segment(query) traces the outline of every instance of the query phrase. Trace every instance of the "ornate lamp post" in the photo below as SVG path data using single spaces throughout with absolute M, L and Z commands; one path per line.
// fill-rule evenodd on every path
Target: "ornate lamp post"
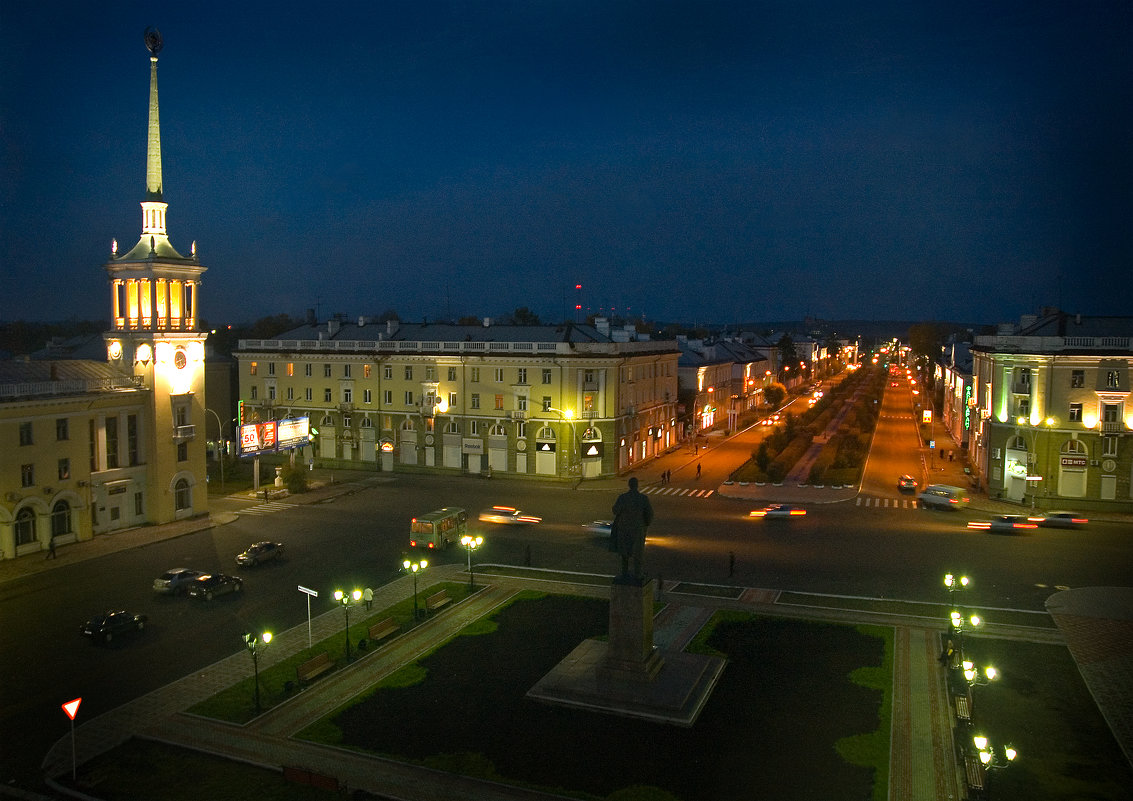
M 973 687 L 979 685 L 985 685 L 992 681 L 997 680 L 999 675 L 996 668 L 992 666 L 985 667 L 983 671 L 983 677 L 981 677 L 981 673 L 970 660 L 962 660 L 961 667 L 965 679 L 969 687 Z
M 258 716 L 261 711 L 261 705 L 260 688 L 258 678 L 258 660 L 260 652 L 271 642 L 272 635 L 269 631 L 261 634 L 246 632 L 241 636 L 253 660 L 254 670 L 254 695 L 255 711 Z
M 419 614 L 417 596 L 417 577 L 418 573 L 426 568 L 428 564 L 427 559 L 415 560 L 405 559 L 402 564 L 404 569 L 412 574 L 413 580 L 414 621 L 418 619 Z
M 952 631 L 957 639 L 957 648 L 962 662 L 964 657 L 963 640 L 963 634 L 966 627 L 969 623 L 973 629 L 982 624 L 982 620 L 978 615 L 973 614 L 965 620 L 959 611 L 953 610 L 950 614 L 950 622 Z
M 345 609 L 346 659 L 349 663 L 351 659 L 351 647 L 349 631 L 349 610 L 352 605 L 359 602 L 362 598 L 362 590 L 356 589 L 347 594 L 341 590 L 334 591 L 334 599 Z
M 473 551 L 483 543 L 483 536 L 477 536 L 465 535 L 461 540 L 461 544 L 466 547 L 468 554 L 468 570 L 470 578 L 470 588 L 474 588 L 474 577 L 471 560 Z

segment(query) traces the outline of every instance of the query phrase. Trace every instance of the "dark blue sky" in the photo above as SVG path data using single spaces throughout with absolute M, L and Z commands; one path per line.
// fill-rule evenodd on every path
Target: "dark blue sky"
M 0 194 L 0 319 L 108 318 L 105 263 L 112 237 L 129 248 L 141 233 L 149 62 L 141 34 L 152 23 L 165 37 L 159 68 L 165 199 L 171 240 L 185 254 L 195 239 L 206 272 L 201 312 L 213 325 L 317 307 L 321 313 L 376 314 L 392 307 L 404 318 L 501 314 L 526 305 L 547 321 L 573 316 L 577 282 L 585 309 L 700 323 L 801 317 L 999 321 L 1048 303 L 1085 314 L 1130 314 L 1133 302 L 1133 5 L 1127 0 L 1073 2 L 826 2 L 554 0 L 342 3 L 0 2 L 0 136 L 5 179 Z

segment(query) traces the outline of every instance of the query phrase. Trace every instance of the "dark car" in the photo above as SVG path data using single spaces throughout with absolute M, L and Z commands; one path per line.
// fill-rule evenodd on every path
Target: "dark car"
M 281 558 L 284 552 L 284 547 L 282 543 L 262 541 L 252 545 L 246 550 L 236 556 L 236 561 L 239 566 L 255 566 L 263 563 Z
M 239 593 L 242 589 L 242 580 L 236 577 L 218 573 L 216 574 L 206 574 L 199 577 L 189 585 L 188 594 L 195 598 L 203 598 L 210 601 L 216 596 L 228 593 Z
M 148 619 L 145 614 L 133 613 L 122 610 L 109 610 L 87 620 L 80 629 L 81 633 L 95 641 L 109 643 L 116 636 L 124 634 L 139 632 L 144 629 Z

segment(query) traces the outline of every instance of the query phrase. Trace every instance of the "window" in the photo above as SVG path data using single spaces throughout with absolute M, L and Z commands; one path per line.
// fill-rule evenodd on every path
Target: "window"
M 88 421 L 89 452 L 90 470 L 92 473 L 98 471 L 97 454 L 98 456 L 95 425 L 95 421 L 92 419 Z
M 393 367 L 390 365 L 385 365 L 383 369 L 383 374 L 384 378 L 388 380 L 392 380 L 393 376 Z
M 372 390 L 366 389 L 363 392 L 363 402 L 366 404 L 372 404 Z
M 276 400 L 276 385 L 269 385 L 267 388 L 267 400 Z
M 543 368 L 542 371 L 542 382 L 544 385 L 548 385 L 552 383 L 552 370 L 549 368 Z
M 383 403 L 388 405 L 392 403 L 392 390 L 383 390 Z
M 348 404 L 353 402 L 352 397 L 352 388 L 343 388 L 343 402 Z
M 186 479 L 182 478 L 177 481 L 174 488 L 175 500 L 175 510 L 180 511 L 191 509 L 192 501 L 191 489 Z
M 34 487 L 34 464 L 23 464 L 21 467 L 21 486 L 25 488 Z
M 256 376 L 258 372 L 258 366 L 257 362 L 253 361 L 249 364 L 250 368 L 250 376 Z
M 587 412 L 593 412 L 595 407 L 595 396 L 591 393 L 584 393 L 583 398 L 583 410 Z
M 450 410 L 455 409 L 456 405 L 457 398 L 457 394 L 454 392 L 450 392 L 448 402 L 449 408 Z
M 542 411 L 546 412 L 551 410 L 552 407 L 551 402 L 551 396 L 542 396 Z
M 1111 457 L 1116 457 L 1118 448 L 1118 437 L 1114 436 L 1106 436 L 1102 438 L 1102 456 Z
M 584 383 L 594 383 L 594 371 L 589 369 L 584 371 L 584 378 L 583 376 Z
M 522 411 L 527 411 L 528 397 L 524 395 L 521 395 L 516 398 L 517 404 L 517 410 Z
M 56 433 L 57 441 L 64 441 L 69 439 L 68 420 L 67 418 L 58 418 L 56 421 Z
M 324 388 L 324 403 L 332 403 L 332 390 L 329 388 Z
M 289 362 L 286 366 L 286 376 L 290 377 L 294 376 L 294 363 Z
M 430 365 L 425 367 L 425 381 L 435 381 L 435 367 Z
M 25 507 L 17 511 L 15 522 L 15 537 L 17 546 L 29 544 L 36 541 L 35 515 L 32 509 Z
M 372 365 L 368 364 L 363 364 L 363 377 L 367 379 L 371 377 L 371 371 Z
M 504 380 L 504 368 L 494 368 L 494 381 L 497 383 L 502 383 Z
M 273 377 L 276 373 L 275 368 L 275 363 L 270 361 L 267 365 L 268 369 L 268 375 Z
M 503 410 L 503 394 L 497 394 L 494 396 L 495 400 L 494 410 Z
M 516 425 L 516 436 L 519 438 L 526 438 L 526 421 L 519 421 Z
M 1082 422 L 1082 414 L 1083 404 L 1079 403 L 1071 403 L 1069 409 L 1068 422 Z
M 332 376 L 332 366 L 329 364 L 323 364 L 324 372 L 324 377 L 329 378 Z
M 286 389 L 286 400 L 290 401 L 294 400 L 294 388 L 289 386 Z
M 405 405 L 409 406 L 413 406 L 413 391 L 408 389 L 405 393 Z
M 451 382 L 457 380 L 457 369 L 451 366 L 447 368 L 447 380 Z
M 471 381 L 474 383 L 478 383 L 480 380 L 480 368 L 474 366 L 471 370 Z
M 1029 417 L 1031 403 L 1029 398 L 1021 398 L 1018 403 L 1017 410 L 1018 417 Z
M 33 444 L 33 433 L 32 422 L 25 422 L 19 424 L 19 442 L 20 446 L 27 446 Z
M 367 416 L 362 419 L 361 424 L 361 428 L 372 428 L 372 420 Z
M 1117 404 L 1103 404 L 1103 413 L 1102 418 L 1104 423 L 1117 423 L 1120 419 L 1120 406 Z
M 471 420 L 469 427 L 469 435 L 478 435 L 479 433 L 480 422 L 477 420 Z
M 309 387 L 305 388 L 305 401 L 313 401 L 313 389 Z
M 71 510 L 70 506 L 66 501 L 60 500 L 52 507 L 51 524 L 51 537 L 63 536 L 71 533 L 72 529 Z
M 183 462 L 188 460 L 188 443 L 183 441 L 177 444 L 177 462 Z
M 470 409 L 480 409 L 480 393 L 472 393 L 470 399 Z
M 413 380 L 413 368 L 410 364 L 404 367 L 404 376 L 405 380 Z
M 527 368 L 517 368 L 517 384 L 527 384 Z
M 118 452 L 118 419 L 115 417 L 108 417 L 105 421 L 106 449 L 106 465 L 107 469 L 115 469 L 119 467 Z
M 134 496 L 134 510 L 135 516 L 140 517 L 144 514 L 143 500 L 143 493 L 137 491 Z
M 348 364 L 343 364 L 343 378 L 351 378 L 351 369 L 352 365 Z
M 254 400 L 258 399 L 258 387 L 254 384 L 250 389 L 250 400 Z
M 1120 389 L 1120 373 L 1116 370 L 1107 370 L 1106 387 L 1112 389 Z
M 1020 385 L 1029 387 L 1031 383 L 1031 372 L 1030 368 L 1020 368 L 1018 374 L 1018 381 Z
M 352 428 L 352 418 L 348 415 L 344 415 L 342 419 L 342 428 Z
M 313 376 L 313 365 L 310 363 L 305 363 L 305 376 L 309 378 Z

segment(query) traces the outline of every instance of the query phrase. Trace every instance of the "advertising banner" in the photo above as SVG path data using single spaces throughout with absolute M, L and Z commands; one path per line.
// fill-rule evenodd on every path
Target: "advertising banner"
M 240 455 L 248 455 L 272 451 L 276 450 L 276 421 L 267 421 L 269 422 L 244 424 L 239 427 Z
M 309 417 L 292 418 L 277 421 L 277 447 L 282 450 L 302 446 L 308 444 L 310 438 Z

